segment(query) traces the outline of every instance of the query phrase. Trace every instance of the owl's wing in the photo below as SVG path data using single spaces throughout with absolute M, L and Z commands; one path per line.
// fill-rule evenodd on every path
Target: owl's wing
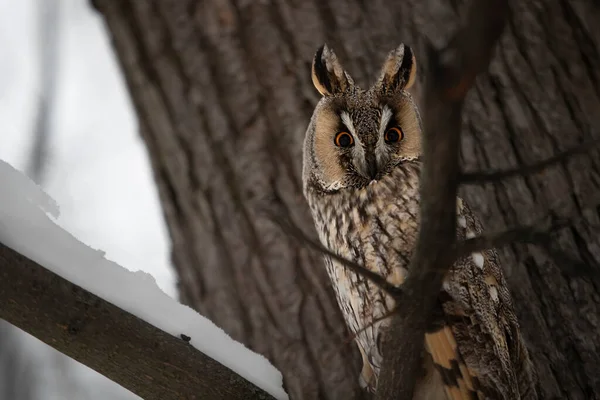
M 442 379 L 447 400 L 476 400 L 479 398 L 473 381 L 476 376 L 473 371 L 470 371 L 459 353 L 451 326 L 443 318 L 438 320 L 441 324 L 434 326 L 425 336 L 425 349 L 431 356 L 435 368 L 440 375 Z M 441 303 L 438 310 L 442 311 Z
M 457 261 L 446 277 L 440 297 L 440 317 L 426 337 L 426 345 L 444 381 L 449 399 L 537 399 L 535 374 L 526 348 L 523 342 L 506 283 L 500 268 L 497 255 L 494 251 L 485 251 Z M 459 238 L 474 236 L 481 232 L 481 228 L 466 205 L 459 201 Z

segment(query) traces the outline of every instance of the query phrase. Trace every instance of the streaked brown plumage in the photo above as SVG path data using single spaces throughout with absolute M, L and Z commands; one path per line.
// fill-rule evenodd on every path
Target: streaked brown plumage
M 380 274 L 396 285 L 401 285 L 409 272 L 407 268 L 416 242 L 418 225 L 421 124 L 418 111 L 407 90 L 414 82 L 416 67 L 415 59 L 409 47 L 402 45 L 388 55 L 377 83 L 367 91 L 358 88 L 330 49 L 323 47 L 317 52 L 313 65 L 313 82 L 323 97 L 317 105 L 306 134 L 303 173 L 304 189 L 320 239 L 327 248 Z M 424 373 L 416 387 L 414 399 L 537 399 L 534 370 L 519 330 L 508 290 L 495 251 L 487 251 L 459 260 L 452 268 L 445 279 L 433 325 L 425 337 Z M 363 356 L 362 384 L 371 390 L 375 389 L 382 358 L 380 347 L 382 335 L 388 321 L 384 317 L 397 305 L 377 287 L 326 256 L 325 263 L 348 327 L 356 336 L 356 341 Z M 478 235 L 482 231 L 467 205 L 458 199 L 458 238 Z

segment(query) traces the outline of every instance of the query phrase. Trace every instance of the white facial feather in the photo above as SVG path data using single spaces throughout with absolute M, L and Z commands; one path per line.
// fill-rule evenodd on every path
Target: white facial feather
M 348 128 L 349 132 L 354 138 L 354 139 L 357 143 L 361 141 L 360 140 L 355 130 L 354 125 L 350 116 L 347 112 L 343 111 L 342 111 L 340 115 L 342 121 L 344 125 Z
M 382 110 L 382 115 L 380 123 L 379 132 L 379 137 L 383 137 L 386 128 L 390 120 L 393 115 L 393 113 L 389 106 L 385 105 Z

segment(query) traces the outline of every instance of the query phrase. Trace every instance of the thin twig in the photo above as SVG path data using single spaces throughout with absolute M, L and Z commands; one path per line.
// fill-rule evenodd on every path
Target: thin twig
M 518 227 L 495 233 L 485 234 L 456 243 L 451 251 L 453 259 L 461 258 L 469 255 L 472 253 L 505 246 L 516 243 L 521 243 L 532 244 L 542 248 L 553 260 L 558 267 L 565 273 L 572 276 L 597 276 L 600 272 L 599 264 L 589 265 L 573 257 L 566 252 L 552 245 L 552 235 L 559 230 L 571 227 L 575 224 L 580 217 L 566 218 L 556 218 L 551 215 L 549 215 L 533 225 Z
M 288 218 L 283 217 L 270 212 L 270 219 L 275 222 L 287 233 L 301 242 L 306 244 L 322 254 L 331 258 L 358 275 L 370 281 L 383 290 L 389 295 L 397 299 L 401 293 L 400 289 L 387 281 L 384 277 L 374 272 L 367 269 L 361 265 L 353 261 L 347 259 L 329 250 L 319 243 L 312 239 L 307 235 Z
M 395 308 L 390 311 L 386 312 L 385 314 L 374 319 L 369 323 L 350 335 L 345 343 L 346 344 L 350 343 L 357 338 L 360 334 L 364 332 L 368 329 L 372 327 L 377 323 L 389 318 L 395 314 L 398 310 L 399 309 Z
M 460 179 L 460 183 L 465 184 L 482 184 L 495 182 L 517 176 L 529 175 L 541 172 L 548 168 L 563 162 L 572 157 L 579 154 L 589 153 L 593 149 L 600 144 L 600 139 L 596 139 L 577 146 L 546 159 L 539 162 L 528 165 L 518 167 L 504 170 L 496 170 L 481 172 L 466 172 L 461 174 Z
M 544 231 L 537 227 L 519 227 L 514 229 L 494 234 L 486 234 L 463 241 L 456 244 L 453 250 L 453 257 L 457 259 L 467 256 L 472 253 L 501 247 L 516 243 L 532 244 L 541 248 L 550 256 L 561 271 L 571 276 L 597 276 L 600 272 L 600 267 L 589 265 L 577 259 L 566 252 L 552 245 L 552 232 L 559 228 Z
M 452 251 L 454 258 L 460 258 L 465 257 L 472 253 L 502 247 L 516 242 L 523 243 L 536 243 L 546 241 L 549 236 L 548 232 L 541 231 L 536 227 L 520 227 L 497 233 L 485 234 L 456 243 Z
M 369 280 L 374 284 L 383 290 L 389 295 L 397 299 L 401 294 L 401 289 L 389 283 L 383 276 L 368 270 L 359 264 L 338 255 L 329 250 L 308 236 L 295 224 L 288 218 L 277 214 L 270 210 L 265 210 L 271 220 L 275 222 L 288 234 L 303 243 L 308 245 L 314 250 L 339 262 L 347 268 L 359 275 Z M 396 307 L 394 309 L 375 319 L 349 336 L 344 342 L 343 347 L 349 344 L 353 341 L 362 333 L 377 323 L 389 318 L 398 311 Z
M 505 246 L 514 243 L 530 243 L 534 244 L 546 242 L 551 239 L 551 233 L 570 226 L 574 223 L 574 219 L 564 218 L 556 218 L 552 214 L 541 219 L 536 223 L 526 226 L 522 226 L 495 233 L 485 233 L 479 236 L 463 240 L 455 244 L 453 251 L 455 259 L 466 256 L 472 253 Z
M 501 247 L 515 243 L 541 244 L 550 241 L 553 233 L 559 230 L 570 227 L 577 223 L 582 218 L 581 216 L 565 217 L 556 217 L 552 210 L 548 214 L 532 224 L 517 227 L 494 233 L 485 233 L 475 237 L 464 240 L 455 244 L 452 251 L 455 257 L 463 257 L 471 253 Z M 598 205 L 596 204 L 588 208 L 595 209 Z M 562 205 L 562 202 L 557 203 Z

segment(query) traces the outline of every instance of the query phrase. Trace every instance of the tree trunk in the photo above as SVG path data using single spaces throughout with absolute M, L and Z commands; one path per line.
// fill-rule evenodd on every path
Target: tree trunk
M 96 6 L 105 17 L 139 117 L 140 131 L 148 147 L 172 243 L 173 260 L 180 279 L 181 300 L 212 319 L 236 339 L 268 357 L 281 371 L 292 399 L 349 399 L 363 396 L 356 383 L 361 362 L 342 320 L 319 256 L 282 233 L 264 210 L 284 209 L 302 229 L 313 234 L 312 222 L 301 192 L 301 156 L 303 136 L 318 95 L 310 80 L 310 66 L 315 49 L 326 40 L 359 84 L 370 84 L 387 52 L 403 41 L 416 49 L 417 59 L 424 57 L 426 40 L 441 46 L 456 24 L 459 6 L 455 0 L 405 0 L 401 2 L 321 0 L 285 2 L 281 1 L 95 0 Z M 510 20 L 487 75 L 480 78 L 469 96 L 464 117 L 462 160 L 465 170 L 503 168 L 539 160 L 591 138 L 600 124 L 600 38 L 599 32 L 600 8 L 593 0 L 512 2 Z M 543 398 L 600 399 L 600 320 L 599 280 L 567 277 L 536 247 L 514 245 L 500 252 L 522 325 L 540 376 Z M 558 235 L 555 245 L 590 263 L 600 261 L 600 240 L 592 229 L 598 223 L 599 165 L 595 157 L 583 156 L 531 177 L 514 179 L 498 184 L 464 188 L 464 195 L 489 231 L 533 221 L 553 209 L 560 215 L 585 216 L 585 221 Z

